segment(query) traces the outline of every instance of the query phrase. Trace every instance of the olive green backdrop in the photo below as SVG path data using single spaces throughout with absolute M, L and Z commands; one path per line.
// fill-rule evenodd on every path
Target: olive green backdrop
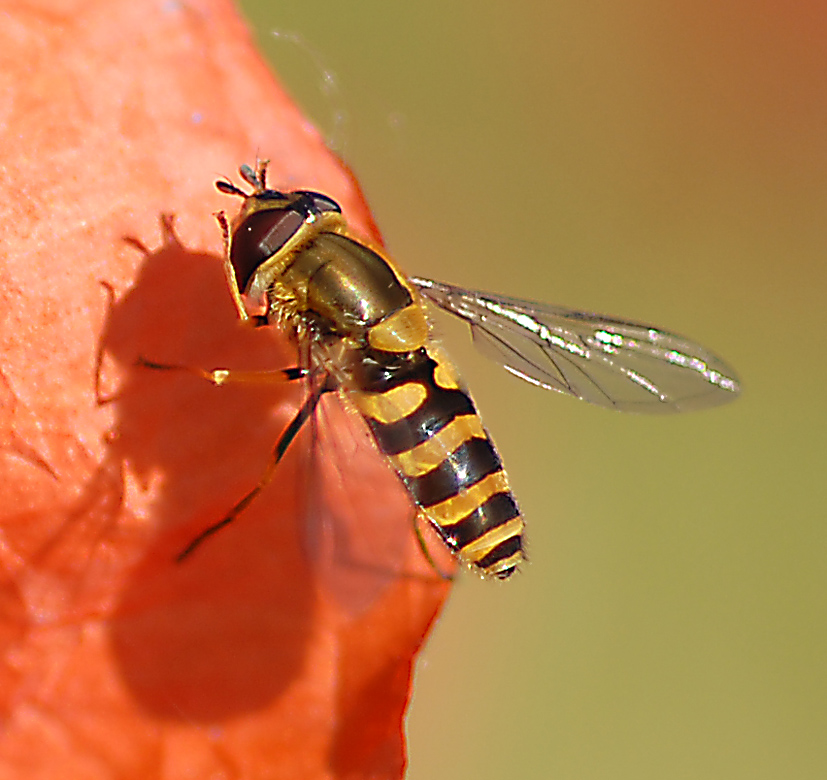
M 827 329 L 827 11 L 820 5 L 676 0 L 584 3 L 577 1 L 260 2 L 243 5 L 280 77 L 357 172 L 391 251 L 406 271 L 447 281 L 650 321 L 692 336 L 732 362 L 743 379 L 746 394 L 733 405 L 703 413 L 655 419 L 614 414 L 524 385 L 475 354 L 463 330 L 439 320 L 502 452 L 529 523 L 531 565 L 507 586 L 462 577 L 420 661 L 408 724 L 411 780 L 511 778 L 593 780 L 820 780 L 827 776 L 827 555 L 824 388 Z

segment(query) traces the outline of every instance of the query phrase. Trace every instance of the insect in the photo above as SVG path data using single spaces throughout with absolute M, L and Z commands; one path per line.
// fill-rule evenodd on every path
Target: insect
M 513 374 L 531 383 L 613 409 L 642 412 L 674 412 L 717 405 L 735 397 L 741 389 L 731 368 L 701 346 L 652 326 L 470 290 L 430 280 L 405 276 L 379 247 L 351 233 L 336 201 L 313 191 L 282 192 L 267 188 L 265 161 L 255 168 L 241 166 L 240 175 L 253 190 L 246 192 L 226 179 L 215 183 L 220 192 L 242 198 L 241 210 L 232 222 L 218 214 L 225 241 L 224 270 L 240 319 L 286 330 L 303 356 L 301 367 L 260 373 L 272 381 L 307 381 L 308 396 L 277 442 L 270 462 L 258 485 L 240 500 L 222 520 L 207 528 L 181 553 L 181 559 L 240 514 L 268 482 L 282 456 L 327 392 L 336 392 L 362 415 L 378 448 L 389 461 L 420 512 L 459 561 L 490 577 L 508 579 L 524 559 L 524 521 L 495 447 L 452 363 L 431 337 L 424 299 L 468 322 L 476 344 Z M 233 380 L 248 381 L 251 373 L 218 369 L 198 372 L 217 385 Z M 144 361 L 151 368 L 171 367 Z

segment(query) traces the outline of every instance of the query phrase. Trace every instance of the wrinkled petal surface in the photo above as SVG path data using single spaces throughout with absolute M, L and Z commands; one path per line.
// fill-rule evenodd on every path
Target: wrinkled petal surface
M 424 561 L 411 531 L 408 499 L 357 426 L 334 402 L 320 418 L 317 437 L 303 433 L 259 499 L 234 523 L 178 565 L 175 555 L 257 483 L 276 439 L 302 400 L 301 388 L 291 386 L 215 387 L 189 373 L 152 371 L 135 364 L 139 356 L 190 367 L 276 368 L 295 364 L 294 350 L 274 329 L 247 330 L 238 322 L 220 269 L 221 236 L 212 214 L 238 204 L 213 188 L 214 179 L 267 155 L 274 185 L 319 189 L 337 198 L 355 228 L 378 239 L 355 182 L 272 79 L 231 4 L 222 0 L 146 3 L 81 0 L 3 3 L 0 130 L 5 197 L 0 202 L 0 340 L 0 776 L 13 780 L 104 778 L 400 778 L 404 768 L 402 725 L 413 658 L 447 590 Z M 330 527 L 307 531 L 307 473 L 340 509 Z M 333 455 L 321 470 L 310 456 L 336 437 L 351 446 L 345 469 Z M 324 562 L 311 548 L 337 535 L 354 557 Z

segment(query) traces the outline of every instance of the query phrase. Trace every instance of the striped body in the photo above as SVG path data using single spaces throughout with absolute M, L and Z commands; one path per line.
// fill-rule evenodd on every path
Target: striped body
M 349 395 L 369 425 L 378 447 L 389 459 L 415 502 L 449 547 L 463 561 L 476 567 L 485 574 L 507 579 L 523 558 L 523 520 L 511 491 L 498 453 L 483 426 L 472 399 L 457 381 L 451 365 L 432 344 L 411 352 L 385 355 L 381 364 L 365 363 L 355 372 L 359 389 L 350 391 Z
M 388 458 L 413 500 L 455 556 L 484 574 L 507 579 L 523 559 L 523 522 L 498 455 L 466 390 L 462 387 L 452 364 L 432 340 L 423 306 L 416 290 L 380 250 L 351 235 L 334 201 L 312 192 L 279 193 L 265 188 L 262 170 L 244 177 L 257 188 L 249 196 L 226 183 L 222 189 L 245 197 L 240 213 L 227 232 L 227 276 L 240 316 L 248 319 L 247 305 L 258 306 L 268 324 L 286 326 L 300 343 L 310 343 L 311 371 L 320 370 L 332 377 L 340 391 L 363 416 L 380 451 Z

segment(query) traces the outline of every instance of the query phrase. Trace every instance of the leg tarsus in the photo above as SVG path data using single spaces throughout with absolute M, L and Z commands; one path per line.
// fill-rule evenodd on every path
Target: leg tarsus
M 433 558 L 429 550 L 418 521 L 423 515 L 420 511 L 414 515 L 412 523 L 415 535 L 420 548 L 427 562 L 440 578 L 446 581 L 452 581 L 455 579 L 454 575 L 442 571 Z

